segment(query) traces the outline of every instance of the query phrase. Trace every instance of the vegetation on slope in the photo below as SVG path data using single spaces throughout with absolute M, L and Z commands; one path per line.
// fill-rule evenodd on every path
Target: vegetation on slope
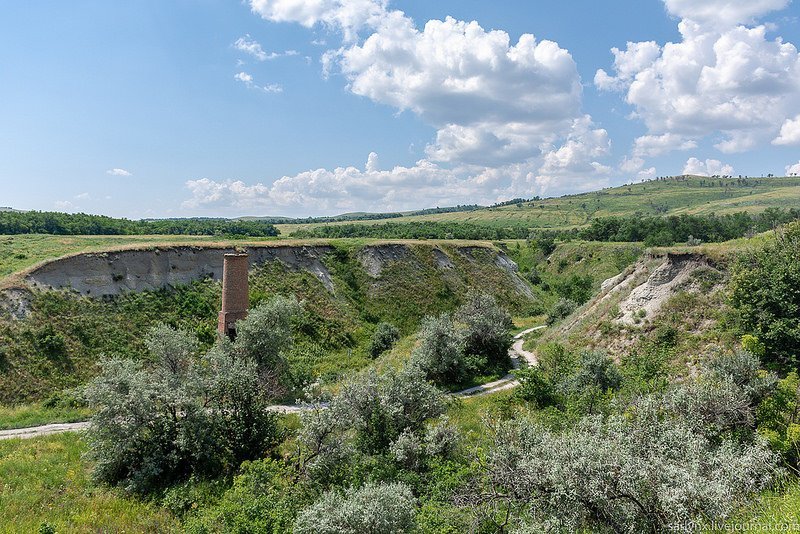
M 429 214 L 386 219 L 387 222 L 455 222 L 503 228 L 521 226 L 540 229 L 568 229 L 586 225 L 596 218 L 612 216 L 629 217 L 638 212 L 645 216 L 725 214 L 744 211 L 754 214 L 770 207 L 789 209 L 800 204 L 800 177 L 742 178 L 715 178 L 691 176 L 687 177 L 679 176 L 610 188 L 597 191 L 520 203 L 459 213 Z M 299 230 L 307 230 L 324 225 L 317 223 L 313 224 L 278 224 L 281 235 L 290 235 Z M 324 223 L 326 225 L 352 224 L 349 222 Z M 380 221 L 372 220 L 363 224 L 374 225 Z
M 322 226 L 307 230 L 298 230 L 293 235 L 299 238 L 357 238 L 448 239 L 521 239 L 540 235 L 563 240 L 581 239 L 595 241 L 644 242 L 646 246 L 670 246 L 677 242 L 695 244 L 726 241 L 769 230 L 777 226 L 800 218 L 800 209 L 767 208 L 763 213 L 751 214 L 743 211 L 719 216 L 714 214 L 698 215 L 646 216 L 640 213 L 629 216 L 602 217 L 593 219 L 588 227 L 552 230 L 540 230 L 519 224 L 505 227 L 459 222 L 390 222 L 382 224 Z
M 297 422 L 283 426 L 283 442 L 263 447 L 262 458 L 241 464 L 232 480 L 210 478 L 204 473 L 147 496 L 170 510 L 189 532 L 261 531 L 266 532 L 305 531 L 359 532 L 379 527 L 438 532 L 568 529 L 605 532 L 626 530 L 657 532 L 694 525 L 735 527 L 738 521 L 756 521 L 762 529 L 793 519 L 797 482 L 791 478 L 781 487 L 783 477 L 798 468 L 800 440 L 798 377 L 794 360 L 774 356 L 779 350 L 795 350 L 794 270 L 799 242 L 778 238 L 786 253 L 779 253 L 768 238 L 750 242 L 757 250 L 743 257 L 730 283 L 725 273 L 739 251 L 716 249 L 707 269 L 699 268 L 657 314 L 630 326 L 633 344 L 619 348 L 618 360 L 585 345 L 590 339 L 572 338 L 566 343 L 540 342 L 538 367 L 518 373 L 523 387 L 495 398 L 449 403 L 424 377 L 413 360 L 400 370 L 381 374 L 371 371 L 348 379 L 337 392 L 317 398 Z M 554 248 L 546 240 L 505 244 L 529 280 L 538 278 L 534 291 L 547 301 L 590 298 L 602 279 L 627 255 L 636 256 L 638 244 L 564 243 Z M 351 307 L 356 324 L 378 325 L 364 314 L 386 271 L 376 278 L 354 268 L 358 250 L 343 250 L 329 263 L 339 295 L 358 304 Z M 772 312 L 747 321 L 747 306 L 726 296 L 742 281 Z M 406 277 L 426 272 L 425 256 L 415 252 L 404 261 Z M 712 331 L 718 350 L 698 354 Z M 594 329 L 602 336 L 614 334 L 598 315 Z M 449 356 L 468 361 L 469 351 L 450 351 Z M 554 319 L 554 332 L 573 318 Z M 782 237 L 794 235 L 800 224 L 795 222 Z M 363 351 L 366 356 L 372 335 L 364 335 Z M 489 421 L 479 421 L 478 411 L 489 413 Z M 404 314 L 411 308 L 397 307 L 393 313 Z M 414 330 L 410 320 L 402 335 Z M 691 373 L 684 365 L 690 352 Z
M 294 322 L 295 346 L 286 359 L 298 386 L 308 380 L 334 381 L 344 372 L 363 368 L 374 360 L 370 350 L 372 336 L 381 322 L 393 324 L 404 337 L 413 333 L 424 316 L 450 312 L 463 303 L 470 288 L 479 288 L 492 294 L 513 312 L 520 314 L 536 301 L 520 292 L 509 272 L 495 264 L 496 251 L 473 246 L 440 245 L 452 268 L 440 268 L 429 244 L 401 246 L 402 258 L 384 261 L 380 274 L 374 277 L 363 268 L 360 259 L 366 248 L 354 244 L 336 247 L 324 260 L 333 278 L 334 292 L 329 291 L 311 272 L 291 269 L 280 262 L 270 262 L 250 272 L 251 305 L 255 307 L 275 295 L 295 295 L 303 304 L 303 312 Z M 0 402 L 13 403 L 45 399 L 62 389 L 77 386 L 98 372 L 96 365 L 102 356 L 119 355 L 139 361 L 147 358 L 143 336 L 154 324 L 161 323 L 193 332 L 206 348 L 214 341 L 221 288 L 218 282 L 206 280 L 168 290 L 126 294 L 106 299 L 91 298 L 64 291 L 36 291 L 32 293 L 31 313 L 25 320 L 0 319 Z M 287 400 L 295 400 L 297 391 L 286 391 Z

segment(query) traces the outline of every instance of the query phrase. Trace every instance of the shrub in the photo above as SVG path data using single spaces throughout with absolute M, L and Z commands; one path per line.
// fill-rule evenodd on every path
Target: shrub
M 768 366 L 776 370 L 784 371 L 797 370 L 800 363 L 800 291 L 796 291 L 800 284 L 800 222 L 794 222 L 783 231 L 777 232 L 775 242 L 743 254 L 734 265 L 731 280 L 731 303 L 736 312 L 738 323 L 742 333 L 755 335 L 764 348 L 763 359 Z
M 583 351 L 580 356 L 577 369 L 571 376 L 561 382 L 561 389 L 566 395 L 586 401 L 589 413 L 593 413 L 597 401 L 607 393 L 619 389 L 623 381 L 622 375 L 615 363 L 604 353 L 597 351 Z
M 571 300 L 580 305 L 588 301 L 592 294 L 593 278 L 588 275 L 583 276 L 574 274 L 565 279 L 554 283 L 553 286 L 558 295 L 565 299 Z
M 477 507 L 506 505 L 509 511 L 521 506 L 534 531 L 555 523 L 568 531 L 662 532 L 694 520 L 724 518 L 745 498 L 767 486 L 775 473 L 774 456 L 759 443 L 743 444 L 726 441 L 718 445 L 695 433 L 679 420 L 664 417 L 649 404 L 626 416 L 614 415 L 604 419 L 598 416 L 584 418 L 572 429 L 559 434 L 526 420 L 504 423 L 498 430 L 493 448 L 489 450 L 487 491 L 472 487 L 461 502 Z M 490 488 L 504 488 L 504 492 L 492 492 Z
M 310 493 L 303 484 L 294 482 L 292 469 L 274 460 L 265 459 L 242 463 L 239 475 L 234 478 L 232 486 L 222 496 L 216 504 L 204 509 L 195 517 L 190 518 L 186 525 L 186 531 L 190 533 L 205 534 L 210 532 L 227 533 L 231 532 L 238 533 L 258 532 L 279 534 L 290 532 L 299 510 L 310 502 Z
M 400 331 L 393 325 L 382 321 L 377 327 L 371 338 L 368 352 L 373 359 L 378 357 L 384 352 L 392 348 L 393 344 L 400 338 Z
M 274 414 L 266 410 L 270 384 L 261 381 L 256 362 L 239 354 L 227 343 L 220 344 L 199 358 L 194 354 L 198 343 L 190 335 L 161 326 L 153 329 L 146 342 L 155 360 L 153 369 L 145 369 L 141 363 L 117 358 L 102 361 L 100 374 L 84 388 L 83 393 L 89 405 L 96 409 L 87 436 L 90 458 L 95 462 L 94 477 L 101 482 L 119 484 L 132 491 L 142 493 L 194 474 L 205 476 L 233 470 L 244 460 L 259 457 L 273 444 L 277 434 Z
M 490 366 L 504 365 L 507 370 L 509 361 L 508 351 L 514 341 L 509 331 L 513 326 L 511 318 L 507 311 L 500 307 L 493 296 L 481 293 L 470 293 L 465 304 L 456 311 L 455 319 L 466 326 L 463 333 L 465 344 L 464 350 L 466 354 L 478 356 L 482 360 L 486 360 Z
M 733 353 L 716 355 L 705 364 L 699 379 L 672 389 L 665 394 L 663 402 L 672 412 L 684 418 L 685 422 L 697 432 L 713 439 L 733 436 L 743 440 L 752 439 L 756 424 L 756 413 L 758 406 L 774 392 L 776 385 L 775 376 L 760 370 L 758 360 L 752 355 L 743 351 Z
M 576 368 L 577 364 L 577 359 L 575 355 L 567 350 L 563 345 L 553 342 L 548 342 L 539 346 L 537 350 L 538 369 L 542 371 L 547 380 L 553 383 L 568 376 L 572 375 Z
M 548 317 L 548 324 L 552 325 L 556 322 L 569 316 L 578 306 L 577 302 L 564 298 L 560 298 L 553 307 Z
M 382 534 L 405 533 L 413 530 L 416 507 L 416 501 L 409 487 L 401 483 L 389 483 L 377 484 L 369 483 L 360 488 L 349 488 L 343 493 L 335 490 L 327 492 L 315 503 L 301 512 L 293 530 L 298 534 Z
M 419 338 L 419 344 L 412 354 L 411 363 L 424 373 L 426 378 L 438 384 L 456 384 L 462 382 L 469 376 L 473 362 L 468 362 L 464 355 L 465 345 L 464 336 L 457 330 L 454 322 L 449 315 L 444 314 L 437 317 L 428 317 L 423 320 L 418 334 Z
M 533 285 L 539 285 L 542 281 L 541 275 L 535 265 L 528 270 L 524 274 L 525 278 Z
M 797 416 L 800 411 L 800 379 L 795 371 L 789 373 L 786 377 L 778 382 L 775 392 L 763 401 L 757 410 L 758 433 L 768 440 L 771 448 L 782 455 L 784 460 L 787 464 L 796 468 L 800 462 L 800 421 Z
M 515 394 L 519 397 L 534 404 L 538 408 L 542 408 L 553 405 L 557 402 L 555 389 L 553 385 L 545 376 L 541 369 L 536 367 L 515 370 L 514 373 L 521 386 L 516 389 Z
M 421 440 L 425 434 L 425 422 L 442 414 L 445 408 L 445 398 L 442 392 L 427 382 L 419 370 L 413 367 L 399 372 L 392 371 L 383 375 L 378 375 L 372 370 L 357 376 L 346 382 L 338 394 L 331 399 L 326 410 L 320 404 L 301 414 L 301 428 L 297 436 L 303 450 L 301 461 L 303 467 L 311 476 L 325 478 L 338 475 L 337 470 L 343 463 L 359 461 L 356 453 L 368 455 L 387 453 L 394 442 L 404 433 L 411 433 Z
M 236 344 L 246 355 L 257 363 L 260 369 L 272 372 L 281 372 L 285 366 L 284 356 L 292 348 L 292 322 L 300 313 L 302 309 L 300 305 L 294 297 L 287 297 L 277 296 L 251 310 L 246 318 L 238 322 L 236 326 L 237 331 Z

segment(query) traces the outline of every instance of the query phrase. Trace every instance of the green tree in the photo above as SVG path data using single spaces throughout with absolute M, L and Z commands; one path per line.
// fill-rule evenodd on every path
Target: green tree
M 472 292 L 468 295 L 466 303 L 457 310 L 455 316 L 456 320 L 465 326 L 463 333 L 465 345 L 464 350 L 466 354 L 476 356 L 481 360 L 485 360 L 490 368 L 501 367 L 503 371 L 509 368 L 510 361 L 508 351 L 513 342 L 510 330 L 513 324 L 509 313 L 499 305 L 494 297 L 484 293 Z
M 426 378 L 440 385 L 462 383 L 469 375 L 474 364 L 466 359 L 464 352 L 465 348 L 465 342 L 463 334 L 459 332 L 451 316 L 444 314 L 437 317 L 428 317 L 423 320 L 418 336 L 419 344 L 412 354 L 411 363 L 424 373 Z
M 390 349 L 399 338 L 400 334 L 399 330 L 393 325 L 385 322 L 378 323 L 378 325 L 370 340 L 368 352 L 373 359 L 378 357 L 384 352 Z
M 296 298 L 292 297 L 275 296 L 251 310 L 245 319 L 238 321 L 236 326 L 237 332 L 235 347 L 249 358 L 256 362 L 262 371 L 279 374 L 286 368 L 285 356 L 291 349 L 293 345 L 292 328 L 293 320 L 300 315 L 302 309 Z
M 800 366 L 800 222 L 796 222 L 775 233 L 775 240 L 763 246 L 744 253 L 734 265 L 731 280 L 731 303 L 736 312 L 739 326 L 743 334 L 753 334 L 764 347 L 763 360 L 768 367 L 781 371 L 799 370 Z

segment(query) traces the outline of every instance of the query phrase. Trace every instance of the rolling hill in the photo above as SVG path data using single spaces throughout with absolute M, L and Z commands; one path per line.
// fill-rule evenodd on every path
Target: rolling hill
M 532 228 L 565 229 L 587 225 L 592 219 L 607 216 L 628 216 L 639 212 L 645 215 L 720 214 L 739 212 L 759 212 L 771 207 L 788 208 L 800 205 L 800 177 L 716 178 L 690 176 L 667 178 L 561 197 L 530 201 L 496 207 L 441 213 L 407 214 L 380 219 L 282 224 L 276 225 L 283 236 L 329 224 L 374 224 L 422 221 L 459 222 L 499 227 L 524 226 Z

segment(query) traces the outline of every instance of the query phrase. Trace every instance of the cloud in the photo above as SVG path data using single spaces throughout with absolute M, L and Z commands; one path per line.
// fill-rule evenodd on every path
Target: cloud
M 731 165 L 723 164 L 720 160 L 710 159 L 703 161 L 691 156 L 687 161 L 682 174 L 689 175 L 707 176 L 722 175 L 732 175 L 734 171 L 733 167 Z
M 797 163 L 792 165 L 788 165 L 785 167 L 786 175 L 800 175 L 800 161 Z
M 649 167 L 649 168 L 641 170 L 637 173 L 637 179 L 646 181 L 655 178 L 656 174 L 656 167 Z
M 661 47 L 653 41 L 646 42 L 627 42 L 627 49 L 623 51 L 615 47 L 610 50 L 614 56 L 614 64 L 615 76 L 608 75 L 603 69 L 599 69 L 595 76 L 595 83 L 599 89 L 608 91 L 622 89 L 633 80 L 637 73 L 653 63 L 661 53 Z
M 524 34 L 513 44 L 508 34 L 498 30 L 486 31 L 476 22 L 458 21 L 452 18 L 428 21 L 420 32 L 409 18 L 394 11 L 387 21 L 361 44 L 343 49 L 328 57 L 328 62 L 336 64 L 347 79 L 351 92 L 402 111 L 409 110 L 437 129 L 436 140 L 427 147 L 428 157 L 436 161 L 492 165 L 508 163 L 537 155 L 539 144 L 552 142 L 554 137 L 566 135 L 574 119 L 580 116 L 581 86 L 575 63 L 569 53 L 551 41 L 537 41 L 533 35 Z
M 234 79 L 242 83 L 248 88 L 261 90 L 267 93 L 279 93 L 283 92 L 283 87 L 279 84 L 269 84 L 262 86 L 257 85 L 254 81 L 253 76 L 246 72 L 242 71 L 234 75 Z
M 643 166 L 645 162 L 642 158 L 634 156 L 632 157 L 624 156 L 622 160 L 619 165 L 619 169 L 623 172 L 628 173 L 636 172 L 640 170 Z
M 84 193 L 77 194 L 74 198 L 78 200 L 87 200 L 91 198 L 90 194 L 88 192 L 84 192 Z
M 771 142 L 776 145 L 800 145 L 800 115 L 798 115 L 793 119 L 786 119 L 781 128 L 778 137 Z
M 185 183 L 191 195 L 183 209 L 287 210 L 306 214 L 311 208 L 321 213 L 359 209 L 403 209 L 419 207 L 420 197 L 432 205 L 483 202 L 490 203 L 514 197 L 607 186 L 611 169 L 603 163 L 611 148 L 608 134 L 581 111 L 582 87 L 577 68 L 569 52 L 553 41 L 539 40 L 526 33 L 513 42 L 506 31 L 485 29 L 477 23 L 453 19 L 431 20 L 419 27 L 401 11 L 389 10 L 384 0 L 249 0 L 252 10 L 267 21 L 297 23 L 307 27 L 321 26 L 342 36 L 342 45 L 325 51 L 321 59 L 324 75 L 341 75 L 349 92 L 402 112 L 413 113 L 437 131 L 425 148 L 425 157 L 412 165 L 381 170 L 377 154 L 371 153 L 363 170 L 355 167 L 312 170 L 250 185 L 241 180 L 196 179 Z
M 530 161 L 489 168 L 469 166 L 447 168 L 423 158 L 410 167 L 398 166 L 384 171 L 378 168 L 378 154 L 371 153 L 363 170 L 355 167 L 341 167 L 330 170 L 322 168 L 282 177 L 271 183 L 248 184 L 241 180 L 216 180 L 208 178 L 188 180 L 185 185 L 191 196 L 182 205 L 182 209 L 195 213 L 205 210 L 210 213 L 228 212 L 234 214 L 257 211 L 261 213 L 281 213 L 307 216 L 365 210 L 376 211 L 417 209 L 423 201 L 427 206 L 478 203 L 490 204 L 515 197 L 565 193 L 574 189 L 587 190 L 608 186 L 610 169 L 596 162 L 583 163 L 581 154 L 599 153 L 600 147 L 587 148 L 577 144 L 588 140 L 575 139 L 553 150 L 546 163 Z M 603 135 L 589 130 L 588 137 L 603 145 Z
M 248 86 L 252 86 L 253 82 L 253 76 L 243 71 L 234 75 L 234 79 L 243 83 Z
M 248 54 L 260 61 L 264 61 L 270 58 L 268 54 L 266 53 L 258 42 L 251 38 L 249 34 L 247 34 L 243 37 L 241 37 L 235 41 L 233 46 L 240 51 Z
M 378 157 L 370 155 L 367 166 L 364 170 L 353 167 L 342 167 L 331 170 L 319 169 L 303 172 L 293 176 L 285 176 L 268 185 L 261 183 L 250 185 L 238 180 L 215 181 L 208 179 L 190 180 L 185 184 L 193 196 L 182 205 L 188 209 L 229 207 L 240 210 L 260 208 L 270 210 L 295 210 L 302 212 L 311 209 L 319 213 L 360 209 L 404 209 L 418 205 L 421 198 L 449 200 L 457 204 L 474 191 L 453 171 L 423 160 L 411 167 L 396 167 L 390 170 L 378 170 L 375 166 Z
M 368 172 L 374 172 L 378 171 L 379 167 L 379 158 L 377 153 L 371 152 L 368 156 L 367 162 L 364 169 Z
M 558 148 L 553 147 L 543 155 L 543 164 L 539 168 L 535 181 L 540 187 L 540 191 L 547 192 L 556 184 L 562 189 L 567 185 L 585 190 L 588 183 L 595 184 L 607 182 L 604 176 L 609 174 L 612 169 L 596 160 L 610 153 L 611 142 L 605 129 L 594 128 L 589 115 L 575 120 L 571 132 L 564 143 Z
M 786 7 L 791 0 L 665 0 L 666 9 L 671 14 L 682 19 L 688 19 L 706 24 L 722 26 L 731 26 L 741 23 L 751 23 L 770 12 L 780 10 Z
M 377 27 L 387 15 L 386 0 L 249 0 L 252 11 L 266 20 L 274 22 L 291 22 L 300 24 L 308 28 L 321 24 L 329 28 L 341 31 L 347 41 L 352 41 L 357 37 L 358 31 L 365 27 Z
M 665 0 L 668 12 L 682 18 L 678 26 L 682 40 L 661 46 L 651 41 L 627 44 L 626 50 L 613 49 L 613 76 L 602 69 L 594 76 L 597 89 L 623 91 L 626 102 L 635 108 L 634 117 L 645 122 L 648 136 L 667 136 L 685 141 L 667 144 L 666 150 L 687 148 L 686 142 L 711 136 L 717 149 L 725 153 L 741 152 L 772 140 L 784 139 L 777 130 L 800 106 L 800 56 L 796 47 L 780 38 L 768 39 L 766 25 L 748 26 L 740 25 L 786 5 L 786 0 L 712 0 L 700 2 L 692 0 Z
M 687 139 L 680 135 L 669 133 L 658 135 L 647 135 L 639 137 L 634 140 L 633 153 L 636 156 L 645 156 L 652 157 L 662 155 L 674 150 L 687 150 L 696 148 L 696 142 L 690 139 Z
M 120 168 L 113 168 L 106 171 L 106 174 L 112 176 L 132 176 L 132 173 L 124 169 Z

